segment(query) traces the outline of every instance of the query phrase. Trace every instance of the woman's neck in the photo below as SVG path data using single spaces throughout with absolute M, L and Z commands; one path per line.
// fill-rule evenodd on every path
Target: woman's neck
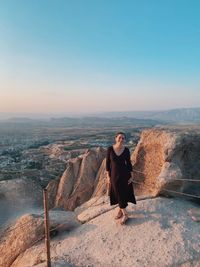
M 123 148 L 124 146 L 125 145 L 118 143 L 120 144 L 116 143 L 115 142 L 114 147 L 119 148 Z

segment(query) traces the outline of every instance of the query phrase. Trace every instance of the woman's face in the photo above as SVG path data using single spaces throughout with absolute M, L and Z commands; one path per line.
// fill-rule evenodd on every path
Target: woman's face
M 125 136 L 122 134 L 120 134 L 116 136 L 115 139 L 116 143 L 121 144 L 125 143 Z

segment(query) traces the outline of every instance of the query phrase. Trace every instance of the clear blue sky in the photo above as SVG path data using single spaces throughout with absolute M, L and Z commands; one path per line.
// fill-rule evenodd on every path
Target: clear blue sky
M 200 107 L 200 0 L 78 0 L 0 0 L 0 75 L 0 112 L 83 112 L 137 110 L 153 110 L 184 107 Z

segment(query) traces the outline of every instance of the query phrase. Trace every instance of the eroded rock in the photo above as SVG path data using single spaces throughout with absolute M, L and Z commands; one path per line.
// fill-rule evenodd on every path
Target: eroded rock
M 185 181 L 185 179 L 200 179 L 200 170 L 198 166 L 200 165 L 200 133 L 192 131 L 181 131 L 157 129 L 153 129 L 142 132 L 141 138 L 131 158 L 134 166 L 134 171 L 135 181 L 140 184 L 135 183 L 136 194 L 147 194 L 156 195 L 160 194 L 173 195 L 172 191 L 186 192 L 187 193 L 200 195 L 200 187 L 197 187 L 195 183 L 190 181 Z
M 86 201 L 89 200 L 93 193 L 94 187 L 96 181 L 96 177 L 102 162 L 105 157 L 105 153 L 106 153 L 105 149 L 101 148 L 95 149 L 89 149 L 80 157 L 69 161 L 68 166 L 60 181 L 57 194 L 56 201 L 56 206 L 61 207 L 67 210 L 72 210 Z
M 21 217 L 14 223 L 9 227 L 1 233 L 0 244 L 0 266 L 5 267 L 16 266 L 20 266 L 18 262 L 21 256 L 20 255 L 29 248 L 41 242 L 45 243 L 44 242 L 44 218 L 42 212 L 39 214 L 26 214 Z M 64 231 L 70 231 L 81 224 L 76 220 L 76 216 L 75 212 L 54 210 L 50 212 L 49 216 L 50 218 L 50 233 L 56 233 Z M 28 266 L 24 263 L 19 263 L 23 266 Z

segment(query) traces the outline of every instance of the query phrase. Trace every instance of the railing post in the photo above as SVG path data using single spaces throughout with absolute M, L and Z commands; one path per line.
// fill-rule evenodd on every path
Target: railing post
M 47 267 L 51 267 L 51 263 L 50 250 L 50 239 L 49 222 L 49 218 L 48 201 L 48 193 L 46 188 L 44 189 L 43 190 L 43 194 L 44 210 L 44 220 L 45 236 L 45 244 L 46 248 L 47 262 Z

